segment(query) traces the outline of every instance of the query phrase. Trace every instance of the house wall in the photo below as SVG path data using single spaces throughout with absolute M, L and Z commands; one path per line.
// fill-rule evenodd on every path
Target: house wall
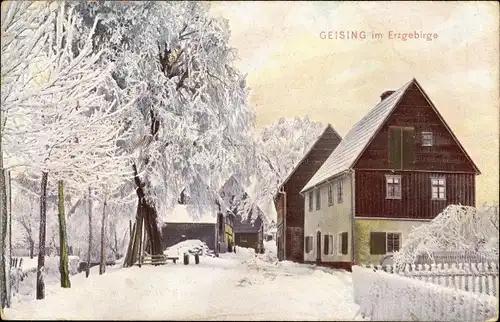
M 304 234 L 304 261 L 309 262 L 315 262 L 317 258 L 317 231 L 321 231 L 321 261 L 327 263 L 341 262 L 350 263 L 352 258 L 351 231 L 352 227 L 351 186 L 351 175 L 342 175 L 343 185 L 343 202 L 338 204 L 337 193 L 337 185 L 338 179 L 333 179 L 333 205 L 328 205 L 328 183 L 320 185 L 321 201 L 320 209 L 316 211 L 316 193 L 313 189 L 313 211 L 309 212 L 309 192 L 306 192 L 304 207 L 305 211 Z M 345 255 L 339 254 L 339 246 L 337 240 L 338 233 L 348 232 L 348 253 Z M 333 254 L 324 255 L 324 235 L 334 235 L 334 249 Z M 313 236 L 313 248 L 311 252 L 305 253 L 305 236 Z
M 286 226 L 284 230 L 286 234 L 285 241 L 282 245 L 286 248 L 284 259 L 299 262 L 303 262 L 304 244 L 304 199 L 300 193 L 302 189 L 326 160 L 340 142 L 341 139 L 330 126 L 318 140 L 307 155 L 296 169 L 284 186 L 286 194 Z
M 278 193 L 274 199 L 274 204 L 276 209 L 277 215 L 276 227 L 277 227 L 276 237 L 277 247 L 277 256 L 279 260 L 284 260 L 284 250 L 285 252 L 284 243 L 284 197 L 282 193 Z
M 475 206 L 475 174 L 455 173 L 413 172 L 391 171 L 364 171 L 356 170 L 355 188 L 356 192 L 356 217 L 380 217 L 426 219 L 433 219 L 445 208 L 450 204 L 460 204 L 464 205 Z M 386 199 L 386 175 L 401 175 L 401 199 Z M 431 200 L 431 177 L 438 176 L 446 178 L 446 200 Z
M 355 218 L 355 242 L 356 246 L 355 255 L 355 265 L 364 264 L 370 264 L 379 265 L 381 260 L 386 255 L 370 255 L 370 232 L 386 232 L 401 233 L 400 247 L 402 245 L 410 232 L 413 228 L 429 222 L 429 220 L 411 220 L 389 219 L 391 220 L 383 219 L 363 219 Z
M 210 249 L 216 251 L 216 240 L 217 232 L 215 224 L 195 223 L 167 223 L 162 227 L 163 243 L 163 250 L 180 242 L 185 240 L 192 239 L 197 239 L 205 242 Z
M 406 126 L 415 128 L 415 137 L 413 138 L 414 158 L 414 163 L 405 166 L 405 170 L 417 170 L 440 171 L 463 172 L 475 173 L 475 169 L 453 138 L 452 134 L 448 131 L 438 115 L 415 84 L 412 84 L 404 96 L 386 122 L 375 136 L 355 165 L 355 170 L 364 169 L 395 169 L 393 165 L 389 163 L 389 152 L 388 148 L 389 126 Z M 422 132 L 432 132 L 434 137 L 434 145 L 430 147 L 422 146 L 421 141 Z

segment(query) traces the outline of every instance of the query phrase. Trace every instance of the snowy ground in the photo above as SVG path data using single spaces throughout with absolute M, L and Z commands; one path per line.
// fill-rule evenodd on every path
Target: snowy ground
M 6 309 L 5 313 L 8 319 L 103 319 L 132 320 L 136 319 L 173 320 L 353 320 L 359 308 L 353 301 L 351 274 L 345 271 L 315 268 L 314 266 L 275 261 L 272 251 L 257 257 L 253 250 L 238 248 L 236 253 L 222 254 L 220 258 L 201 257 L 199 265 L 194 265 L 194 260 L 187 266 L 180 263 L 155 267 L 149 266 L 128 268 L 108 267 L 106 275 L 98 276 L 98 267 L 94 267 L 88 280 L 83 274 L 72 276 L 72 289 L 62 289 L 56 282 L 46 286 L 46 299 L 37 301 L 23 296 L 14 299 L 13 308 Z

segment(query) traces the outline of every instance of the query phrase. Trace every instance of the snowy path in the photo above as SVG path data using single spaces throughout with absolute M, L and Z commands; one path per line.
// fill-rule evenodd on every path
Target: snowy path
M 248 253 L 241 254 L 226 254 L 221 258 L 202 257 L 199 265 L 172 264 L 160 267 L 147 266 L 112 270 L 99 277 L 96 267 L 88 280 L 82 274 L 72 277 L 72 289 L 62 289 L 53 284 L 47 286 L 47 295 L 45 300 L 16 301 L 12 309 L 7 309 L 5 313 L 9 319 L 117 319 L 219 320 L 353 320 L 359 307 L 353 302 L 350 272 L 315 268 L 308 265 L 301 265 L 285 262 L 275 265 L 264 261 Z

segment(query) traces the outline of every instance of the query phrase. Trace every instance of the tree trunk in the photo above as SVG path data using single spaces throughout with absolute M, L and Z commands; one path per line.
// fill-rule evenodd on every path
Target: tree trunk
M 136 223 L 137 223 L 135 232 L 133 248 L 132 247 L 131 265 L 132 265 L 138 261 L 140 254 L 140 248 L 141 238 L 143 227 L 144 222 L 141 209 L 141 205 L 139 205 L 138 208 L 136 219 Z
M 131 233 L 130 237 L 130 241 L 127 248 L 127 252 L 125 256 L 125 258 L 123 262 L 123 267 L 129 267 L 133 265 L 131 257 L 132 257 L 132 250 L 134 243 L 135 233 L 136 227 L 136 223 L 134 223 Z
M 146 197 L 144 190 L 145 184 L 140 178 L 138 174 L 137 169 L 135 165 L 133 165 L 134 174 L 135 174 L 134 180 L 136 184 L 136 191 L 138 198 L 138 207 L 137 211 L 138 213 L 136 217 L 138 219 L 140 218 L 144 220 L 145 230 L 146 230 L 151 247 L 151 255 L 160 255 L 163 253 L 162 240 L 161 233 L 157 223 L 157 212 L 155 208 Z M 136 238 L 135 243 L 140 242 Z
M 12 188 L 11 181 L 11 173 L 12 172 L 8 171 L 8 208 L 9 230 L 8 234 L 9 238 L 9 257 L 8 255 L 9 263 L 12 258 L 12 193 L 11 186 Z M 8 270 L 9 275 L 7 277 L 7 284 L 8 296 L 7 307 L 11 307 L 11 298 L 12 294 L 10 282 L 10 266 Z
M 3 122 L 2 109 L 0 109 L 0 300 L 2 309 L 6 307 L 7 303 L 7 272 L 10 267 L 6 257 L 6 239 L 7 213 L 7 205 L 6 186 L 4 170 L 3 165 L 3 157 L 2 144 Z
M 0 154 L 0 216 L 1 214 L 0 223 L 1 232 L 0 243 L 0 289 L 1 305 L 2 309 L 6 307 L 8 303 L 8 293 L 7 295 L 8 278 L 7 274 L 10 268 L 10 261 L 7 257 L 6 248 L 7 222 L 7 218 L 8 214 L 7 209 L 7 202 L 5 172 L 3 169 L 2 157 Z
M 88 208 L 89 226 L 88 247 L 87 262 L 86 273 L 86 277 L 89 277 L 90 273 L 91 258 L 92 242 L 92 200 L 91 189 L 89 186 L 88 191 Z
M 60 265 L 59 269 L 60 271 L 60 275 L 61 287 L 70 289 L 71 285 L 69 277 L 69 269 L 68 250 L 67 246 L 66 225 L 64 203 L 63 182 L 59 180 L 58 185 L 58 208 L 59 230 L 59 241 Z
M 30 238 L 29 245 L 30 243 L 30 250 L 29 248 L 30 254 L 30 259 L 33 259 L 34 255 L 34 250 L 35 244 L 34 240 Z
M 100 259 L 99 274 L 101 275 L 106 272 L 105 271 L 106 267 L 105 244 L 105 238 L 106 208 L 106 197 L 104 200 L 102 217 L 101 234 L 101 244 Z
M 142 240 L 140 234 L 143 224 L 148 237 L 150 249 L 152 255 L 161 255 L 163 252 L 162 239 L 160 230 L 157 223 L 157 212 L 155 208 L 148 200 L 145 195 L 144 189 L 145 185 L 141 180 L 138 174 L 136 166 L 133 164 L 133 168 L 135 176 L 134 180 L 136 184 L 136 191 L 138 198 L 138 202 L 136 218 L 135 236 L 130 238 L 130 242 L 128 248 L 131 253 L 127 255 L 124 265 L 126 267 L 132 266 L 138 259 L 140 248 L 139 246 Z
M 46 195 L 47 191 L 47 184 L 48 172 L 42 172 L 41 188 L 40 207 L 40 218 L 39 241 L 38 263 L 37 270 L 36 295 L 36 299 L 44 299 L 45 290 L 44 279 L 44 270 L 45 256 L 46 222 L 46 215 L 47 199 Z

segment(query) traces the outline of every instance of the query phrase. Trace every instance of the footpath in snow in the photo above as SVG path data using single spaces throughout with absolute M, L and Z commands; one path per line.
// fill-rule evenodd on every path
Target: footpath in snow
M 256 256 L 253 250 L 237 248 L 237 253 L 222 254 L 219 258 L 201 256 L 199 265 L 195 265 L 193 258 L 187 266 L 181 263 L 158 266 L 148 266 L 127 268 L 109 267 L 104 275 L 98 275 L 98 267 L 94 267 L 89 278 L 82 274 L 72 276 L 72 288 L 63 290 L 56 282 L 46 286 L 46 298 L 42 300 L 35 300 L 34 293 L 30 300 L 27 296 L 14 298 L 13 307 L 4 311 L 8 319 L 67 319 L 124 320 L 128 319 L 195 320 L 354 320 L 359 307 L 353 302 L 351 274 L 345 271 L 320 268 L 288 262 L 277 262 L 271 248 L 266 254 Z

